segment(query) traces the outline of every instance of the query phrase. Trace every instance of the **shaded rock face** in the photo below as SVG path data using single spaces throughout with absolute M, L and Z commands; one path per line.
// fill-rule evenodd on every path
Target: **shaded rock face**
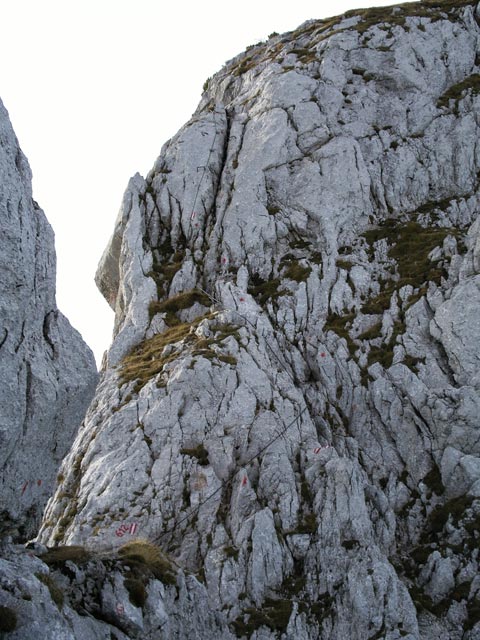
M 62 467 L 62 480 L 46 511 L 39 539 L 49 545 L 77 544 L 108 551 L 137 536 L 150 539 L 203 581 L 209 608 L 225 616 L 223 637 L 360 639 L 472 639 L 480 637 L 478 551 L 480 511 L 479 413 L 479 302 L 480 260 L 478 123 L 480 106 L 479 29 L 475 4 L 440 1 L 356 12 L 328 21 L 315 21 L 247 50 L 212 79 L 192 120 L 165 146 L 148 177 L 135 176 L 128 186 L 112 240 L 101 262 L 96 282 L 116 312 L 115 333 L 105 372 L 83 426 Z M 149 637 L 149 628 L 129 637 Z
M 58 556 L 51 552 L 40 558 L 20 547 L 11 547 L 0 561 L 0 635 L 11 640 L 127 640 L 133 637 L 145 640 L 181 640 L 198 637 L 220 640 L 236 638 L 227 630 L 226 615 L 209 607 L 208 594 L 204 586 L 193 576 L 179 570 L 175 577 L 173 571 L 162 578 L 165 584 L 155 578 L 147 565 L 110 554 L 94 555 L 85 553 L 82 549 L 70 548 Z M 6 629 L 6 621 L 10 621 L 10 628 Z M 144 582 L 148 585 L 148 590 L 142 586 Z
M 19 146 L 4 107 L 0 102 L 0 211 L 1 217 L 0 346 L 0 492 L 1 534 L 9 533 L 25 538 L 37 532 L 43 508 L 53 489 L 60 462 L 70 447 L 93 394 L 97 379 L 96 368 L 92 353 L 75 330 L 58 310 L 55 301 L 55 260 L 53 232 L 42 211 L 32 198 L 30 168 Z

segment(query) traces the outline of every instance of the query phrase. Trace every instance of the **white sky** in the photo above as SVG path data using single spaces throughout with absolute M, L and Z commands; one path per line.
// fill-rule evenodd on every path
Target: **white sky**
M 386 0 L 358 0 L 320 1 L 244 0 L 237 2 L 203 0 L 0 0 L 0 94 L 33 172 L 33 195 L 45 212 L 56 234 L 58 306 L 94 351 L 98 362 L 110 343 L 114 314 L 97 290 L 93 279 L 98 261 L 109 238 L 128 179 L 137 171 L 144 175 L 150 170 L 163 145 L 190 117 L 199 102 L 204 81 L 248 45 L 266 39 L 273 30 L 280 33 L 294 29 L 307 19 L 328 17 L 356 7 L 394 4 Z

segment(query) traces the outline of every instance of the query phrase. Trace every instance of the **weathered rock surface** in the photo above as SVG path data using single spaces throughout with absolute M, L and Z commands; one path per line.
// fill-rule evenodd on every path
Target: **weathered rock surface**
M 195 577 L 178 570 L 163 569 L 163 584 L 144 563 L 109 554 L 95 556 L 73 547 L 57 557 L 53 551 L 39 558 L 19 547 L 10 547 L 4 557 L 0 559 L 0 634 L 4 629 L 1 623 L 15 612 L 16 622 L 13 629 L 4 636 L 10 640 L 127 640 L 132 637 L 148 640 L 182 640 L 186 638 L 207 637 L 217 640 L 236 638 L 228 630 L 225 614 L 215 612 L 209 607 L 207 590 Z
M 0 213 L 1 217 L 0 286 L 0 430 L 0 536 L 11 534 L 25 538 L 37 533 L 44 506 L 53 489 L 60 463 L 70 447 L 93 394 L 97 379 L 96 368 L 92 353 L 75 330 L 58 310 L 55 301 L 55 258 L 53 233 L 42 211 L 32 198 L 30 168 L 19 146 L 5 109 L 0 102 Z
M 146 537 L 203 580 L 210 613 L 221 616 L 235 636 L 261 639 L 398 640 L 477 640 L 480 636 L 479 546 L 480 500 L 479 152 L 480 86 L 478 9 L 472 2 L 442 0 L 352 13 L 327 21 L 315 21 L 249 49 L 212 78 L 194 117 L 164 148 L 147 179 L 135 175 L 127 190 L 112 239 L 96 279 L 116 313 L 115 336 L 101 383 L 77 439 L 62 467 L 62 479 L 46 510 L 39 539 L 47 545 L 80 545 L 110 553 L 133 537 Z M 194 594 L 191 607 L 178 608 L 174 625 L 197 614 Z M 230 637 L 213 624 L 190 637 Z M 154 626 L 124 631 L 132 638 L 148 637 Z M 145 583 L 149 598 L 160 587 Z

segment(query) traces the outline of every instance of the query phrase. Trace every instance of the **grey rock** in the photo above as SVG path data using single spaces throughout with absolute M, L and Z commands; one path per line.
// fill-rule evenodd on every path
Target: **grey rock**
M 147 603 L 142 612 L 128 605 L 122 631 L 132 637 L 164 633 L 171 637 L 247 637 L 272 640 L 327 638 L 331 640 L 473 638 L 478 630 L 477 602 L 479 486 L 479 211 L 477 140 L 480 103 L 477 60 L 479 30 L 474 5 L 418 4 L 353 13 L 329 22 L 308 22 L 294 32 L 258 45 L 233 60 L 211 80 L 192 119 L 166 144 L 148 177 L 135 176 L 129 184 L 112 238 L 98 270 L 97 283 L 116 311 L 114 338 L 100 385 L 73 446 L 61 466 L 62 480 L 47 507 L 39 536 L 42 544 L 81 544 L 112 555 L 128 540 L 144 536 L 170 554 L 181 568 L 176 593 L 155 583 L 146 585 Z M 108 617 L 117 598 L 125 598 L 125 569 L 103 581 L 102 609 Z
M 55 301 L 56 266 L 53 233 L 42 211 L 32 197 L 30 167 L 19 146 L 5 109 L 0 102 L 0 214 L 2 218 L 0 264 L 2 275 L 0 287 L 0 374 L 2 381 L 0 389 L 0 512 L 2 516 L 0 536 L 12 534 L 14 538 L 27 539 L 36 533 L 44 506 L 53 489 L 59 465 L 70 447 L 95 389 L 97 377 L 93 355 L 78 333 L 58 310 Z

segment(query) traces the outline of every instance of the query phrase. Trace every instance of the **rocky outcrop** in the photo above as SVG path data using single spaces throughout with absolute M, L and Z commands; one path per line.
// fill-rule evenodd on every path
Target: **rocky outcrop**
M 478 10 L 471 2 L 442 0 L 348 13 L 332 20 L 307 22 L 295 31 L 250 48 L 211 79 L 193 119 L 165 146 L 146 180 L 137 175 L 129 184 L 111 241 L 96 279 L 116 313 L 115 334 L 104 375 L 77 440 L 63 463 L 58 489 L 47 507 L 39 539 L 47 545 L 83 545 L 100 553 L 116 553 L 127 539 L 147 538 L 193 576 L 189 588 L 206 596 L 210 612 L 223 617 L 222 637 L 352 640 L 374 639 L 471 640 L 480 637 L 479 526 L 480 520 L 479 397 L 479 154 L 480 77 Z M 156 632 L 140 602 L 133 613 L 149 627 L 126 632 L 134 639 Z M 142 581 L 149 596 L 162 587 L 154 578 Z M 196 637 L 218 637 L 214 624 Z M 175 624 L 195 614 L 186 605 Z
M 180 570 L 160 555 L 155 559 L 144 553 L 149 548 L 141 547 L 123 554 L 92 554 L 81 548 L 72 547 L 43 553 L 40 558 L 20 547 L 11 547 L 5 557 L 0 558 L 0 635 L 11 640 L 127 640 L 134 636 L 146 640 L 181 640 L 198 637 L 209 637 L 213 640 L 227 640 L 235 638 L 228 630 L 225 613 L 213 611 L 209 606 L 207 590 L 195 577 Z
M 37 532 L 43 509 L 53 489 L 60 463 L 70 447 L 93 394 L 97 379 L 95 363 L 91 351 L 57 308 L 55 301 L 55 260 L 53 232 L 42 211 L 32 198 L 30 169 L 13 131 L 6 111 L 0 102 L 0 189 L 1 237 L 0 267 L 2 274 L 0 288 L 0 374 L 2 381 L 0 388 L 0 537 L 10 534 L 25 539 Z

